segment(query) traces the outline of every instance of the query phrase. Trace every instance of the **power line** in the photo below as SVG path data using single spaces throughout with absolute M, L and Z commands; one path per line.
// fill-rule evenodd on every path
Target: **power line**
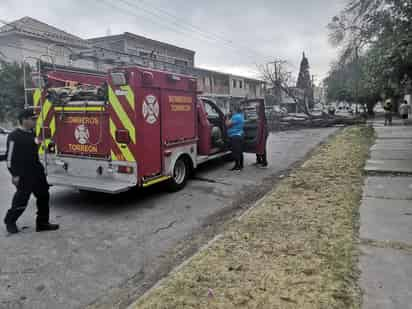
M 197 26 L 187 22 L 182 22 L 180 17 L 172 14 L 164 9 L 152 7 L 152 11 L 146 7 L 141 4 L 144 3 L 148 4 L 146 1 L 140 0 L 140 3 L 132 3 L 127 0 L 119 0 L 119 1 L 136 8 L 141 9 L 150 14 L 161 18 L 168 17 L 173 20 L 173 23 L 181 27 L 185 27 L 185 28 L 190 30 L 190 31 L 199 33 L 205 36 L 214 40 L 214 41 L 219 40 L 225 44 L 235 45 L 231 47 L 233 48 L 237 48 L 232 40 L 229 40 L 222 35 L 203 30 L 203 29 Z M 241 46 L 242 50 L 249 50 L 252 54 L 267 57 L 257 51 L 245 46 Z M 240 45 L 237 46 L 240 47 Z
M 256 58 L 256 56 L 263 57 L 260 54 L 252 50 L 252 52 L 246 50 L 246 48 L 238 48 L 227 42 L 219 42 L 219 39 L 206 35 L 198 31 L 184 29 L 180 26 L 171 26 L 171 24 L 167 22 L 162 21 L 164 17 L 158 14 L 151 12 L 146 9 L 144 10 L 135 5 L 130 3 L 125 0 L 118 0 L 121 2 L 129 6 L 146 12 L 152 16 L 158 17 L 154 19 L 144 15 L 143 16 L 144 19 L 150 19 L 150 21 L 158 24 L 169 29 L 176 33 L 187 35 L 188 34 L 198 39 L 202 39 L 212 43 L 216 43 L 220 45 L 225 45 L 232 49 L 242 56 L 245 54 L 252 58 Z M 127 15 L 136 17 L 141 18 L 142 16 L 137 15 L 135 10 L 131 11 L 121 6 L 116 6 L 112 3 L 105 0 L 103 0 L 98 3 L 104 3 L 105 5 L 118 10 Z
M 151 59 L 137 55 L 128 53 L 126 52 L 122 52 L 114 50 L 99 46 L 93 46 L 93 48 L 99 49 L 103 51 L 107 51 L 115 54 L 128 56 L 132 58 L 136 58 L 148 61 L 151 61 L 161 63 L 172 66 L 178 66 L 169 62 L 156 59 Z M 30 26 L 24 25 L 24 27 L 35 31 L 34 33 L 28 32 L 18 27 L 14 24 L 0 19 L 0 23 L 2 23 L 7 26 L 9 26 L 16 30 L 20 32 L 24 32 L 33 34 L 39 36 L 48 40 L 51 40 L 51 38 L 43 34 L 44 30 L 40 29 Z M 24 50 L 37 53 L 44 53 L 44 50 L 34 49 L 29 48 L 10 44 L 4 44 L 2 45 L 21 50 Z M 249 69 L 248 71 L 257 75 L 257 71 Z M 122 10 L 126 13 L 125 8 L 117 8 Z M 128 16 L 129 15 L 130 11 L 127 11 Z M 83 52 L 80 49 L 79 53 Z M 134 16 L 138 17 L 137 15 L 133 14 Z M 256 67 L 258 65 L 255 63 Z M 110 6 L 114 6 L 110 4 Z

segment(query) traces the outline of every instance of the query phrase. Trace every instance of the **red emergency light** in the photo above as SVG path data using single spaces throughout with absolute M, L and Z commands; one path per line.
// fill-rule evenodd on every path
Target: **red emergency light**
M 144 86 L 151 86 L 153 84 L 153 80 L 154 78 L 153 73 L 145 71 L 146 72 L 143 72 L 142 82 Z
M 130 144 L 131 140 L 130 135 L 128 130 L 116 130 L 115 135 L 116 141 L 121 144 Z
M 133 167 L 129 166 L 118 166 L 118 173 L 127 174 L 133 174 Z

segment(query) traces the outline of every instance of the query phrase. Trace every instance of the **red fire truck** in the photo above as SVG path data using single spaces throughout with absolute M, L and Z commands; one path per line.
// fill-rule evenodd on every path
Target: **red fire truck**
M 33 103 L 40 111 L 36 132 L 41 143 L 40 153 L 50 184 L 74 187 L 82 190 L 112 193 L 119 193 L 137 186 L 146 187 L 164 181 L 175 191 L 184 187 L 191 172 L 201 164 L 229 154 L 229 147 L 225 124 L 225 115 L 213 101 L 198 96 L 196 77 L 160 71 L 135 66 L 113 69 L 105 75 L 83 71 L 77 71 L 53 67 L 42 72 L 42 88 L 34 90 Z M 257 99 L 243 102 L 246 117 L 245 134 L 245 152 L 254 153 L 263 153 L 266 141 L 265 126 L 266 127 L 264 101 Z

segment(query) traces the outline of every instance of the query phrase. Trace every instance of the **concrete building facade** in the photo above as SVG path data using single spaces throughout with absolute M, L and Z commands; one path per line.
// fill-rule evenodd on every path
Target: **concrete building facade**
M 50 61 L 49 55 L 53 57 L 55 63 L 61 65 L 71 65 L 84 68 L 93 69 L 93 63 L 83 59 L 72 60 L 71 55 L 77 53 L 82 50 L 90 47 L 90 43 L 78 37 L 34 19 L 29 17 L 24 17 L 20 19 L 4 26 L 0 27 L 0 58 L 5 61 L 11 62 L 15 61 L 20 62 L 29 57 L 39 58 L 40 56 L 45 61 Z M 36 60 L 28 60 L 32 63 Z
M 198 91 L 204 96 L 215 100 L 223 110 L 228 111 L 231 104 L 245 98 L 262 98 L 264 94 L 264 85 L 263 81 L 195 67 L 195 51 L 165 43 L 127 32 L 119 35 L 113 35 L 85 40 L 81 38 L 30 17 L 24 17 L 0 28 L 0 59 L 10 62 L 14 61 L 21 62 L 28 57 L 42 58 L 42 60 L 50 62 L 50 58 L 43 55 L 51 55 L 55 64 L 104 72 L 114 67 L 133 64 L 176 73 L 189 74 L 198 78 Z
M 230 111 L 230 106 L 235 103 L 246 98 L 264 98 L 264 82 L 260 80 L 242 77 L 220 72 L 205 69 L 195 68 L 194 73 L 197 77 L 198 90 L 202 92 L 202 96 L 212 99 L 218 104 L 220 108 L 226 112 Z
M 89 39 L 88 41 L 95 47 L 103 47 L 107 49 L 121 52 L 126 54 L 138 56 L 144 58 L 148 58 L 169 63 L 180 66 L 185 66 L 194 67 L 195 52 L 191 50 L 154 40 L 141 36 L 127 32 L 123 33 L 125 34 Z

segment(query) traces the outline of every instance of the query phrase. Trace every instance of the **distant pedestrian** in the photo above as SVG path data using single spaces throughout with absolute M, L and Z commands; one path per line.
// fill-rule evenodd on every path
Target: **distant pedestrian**
M 234 167 L 230 170 L 234 171 L 236 170 L 238 171 L 243 169 L 243 150 L 244 128 L 244 124 L 245 120 L 244 115 L 239 105 L 234 106 L 234 112 L 231 117 L 226 120 L 226 125 L 228 129 L 227 133 L 230 139 L 233 159 L 234 159 L 235 163 Z
M 7 230 L 11 234 L 19 233 L 16 222 L 26 209 L 31 194 L 33 193 L 37 200 L 37 209 L 36 232 L 57 230 L 59 225 L 49 223 L 49 187 L 43 167 L 39 159 L 38 151 L 39 143 L 35 137 L 33 130 L 36 124 L 36 116 L 32 110 L 24 110 L 19 116 L 20 127 L 16 129 L 8 135 L 6 153 L 7 165 L 12 177 L 12 182 L 16 188 L 11 207 L 8 211 L 4 220 Z
M 411 108 L 407 101 L 406 100 L 400 105 L 399 109 L 400 115 L 403 121 L 403 124 L 406 125 L 407 125 L 407 121 L 409 116 L 410 110 Z
M 256 111 L 258 115 L 259 119 L 261 119 L 262 127 L 261 142 L 257 144 L 262 144 L 257 146 L 259 147 L 257 148 L 263 147 L 263 152 L 262 149 L 257 149 L 257 152 L 261 152 L 256 154 L 256 165 L 265 168 L 268 166 L 267 155 L 267 141 L 269 134 L 269 130 L 267 124 L 266 115 L 264 109 L 261 112 L 262 105 L 258 105 L 256 108 Z
M 384 125 L 387 126 L 387 125 L 392 126 L 392 103 L 390 99 L 389 99 L 385 101 L 383 108 L 385 112 L 385 121 Z

